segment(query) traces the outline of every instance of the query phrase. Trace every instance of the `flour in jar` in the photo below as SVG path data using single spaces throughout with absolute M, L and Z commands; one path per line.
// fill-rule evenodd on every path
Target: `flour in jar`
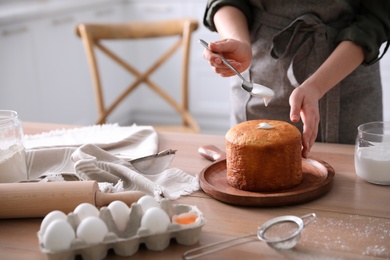
M 14 145 L 5 150 L 0 150 L 0 183 L 6 183 L 22 181 L 28 179 L 27 172 L 26 159 L 26 155 L 23 146 L 18 145 Z
M 364 147 L 358 148 L 355 154 L 355 167 L 358 175 L 364 179 L 372 183 L 386 185 L 390 185 L 390 147 L 386 146 L 374 146 L 370 147 Z

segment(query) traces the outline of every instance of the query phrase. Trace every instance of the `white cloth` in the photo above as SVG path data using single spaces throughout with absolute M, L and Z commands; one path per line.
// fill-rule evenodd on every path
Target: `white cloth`
M 104 125 L 96 125 L 84 127 L 68 129 L 61 129 L 34 135 L 25 135 L 24 145 L 26 149 L 30 149 L 60 147 L 77 147 L 89 143 L 94 144 L 114 154 L 121 154 L 129 158 L 136 158 L 156 153 L 158 149 L 158 135 L 152 126 L 139 126 L 135 125 L 127 127 L 121 127 L 117 124 L 106 124 Z
M 117 153 L 124 154 L 129 158 L 134 158 L 157 153 L 158 147 L 158 135 L 152 126 L 141 126 L 121 127 L 117 125 L 104 125 L 55 131 L 32 136 L 25 136 L 25 140 L 27 163 L 30 180 L 37 179 L 48 181 L 59 180 L 96 180 L 99 184 L 101 191 L 139 190 L 153 196 L 158 200 L 163 198 L 176 199 L 183 195 L 187 195 L 199 190 L 199 179 L 177 168 L 169 168 L 156 175 L 146 175 L 138 173 L 127 160 L 117 157 Z M 112 184 L 111 188 L 107 188 L 107 183 Z

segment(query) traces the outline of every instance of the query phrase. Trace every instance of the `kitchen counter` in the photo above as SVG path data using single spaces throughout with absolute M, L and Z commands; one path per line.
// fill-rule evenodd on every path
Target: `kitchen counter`
M 298 245 L 293 250 L 276 250 L 259 241 L 254 237 L 249 242 L 199 259 L 381 259 L 390 258 L 390 213 L 389 198 L 390 186 L 373 185 L 359 178 L 355 172 L 353 159 L 354 145 L 347 145 L 316 143 L 311 152 L 311 156 L 318 158 L 330 164 L 335 169 L 335 176 L 332 188 L 328 193 L 317 199 L 302 204 L 278 207 L 246 207 L 230 205 L 214 199 L 202 191 L 196 192 L 188 196 L 184 196 L 171 203 L 182 203 L 197 206 L 203 213 L 207 221 L 201 232 L 199 242 L 191 246 L 178 245 L 173 239 L 168 248 L 162 251 L 150 251 L 141 245 L 138 252 L 127 259 L 181 259 L 182 253 L 195 247 L 255 232 L 258 226 L 275 217 L 286 215 L 302 216 L 313 212 L 317 214 L 316 220 L 305 227 Z M 1 257 L 5 259 L 45 259 L 45 255 L 40 251 L 37 236 L 41 219 L 14 219 L 0 220 L 0 247 Z M 160 132 L 159 137 L 159 145 L 160 149 L 170 148 L 179 150 L 171 166 L 177 167 L 193 175 L 197 175 L 211 163 L 198 154 L 197 150 L 200 145 L 212 144 L 223 150 L 225 144 L 223 135 L 205 135 L 166 133 Z M 66 127 L 58 125 L 24 123 L 25 133 L 30 134 Z M 126 259 L 109 251 L 107 259 Z

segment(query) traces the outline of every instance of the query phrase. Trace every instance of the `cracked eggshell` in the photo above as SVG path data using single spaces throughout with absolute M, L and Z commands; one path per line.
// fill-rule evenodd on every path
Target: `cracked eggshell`
M 177 215 L 173 215 L 172 218 L 172 222 L 174 223 L 188 227 L 196 226 L 197 225 L 200 218 L 198 215 L 198 214 L 191 212 L 185 212 L 187 213 L 182 213 Z

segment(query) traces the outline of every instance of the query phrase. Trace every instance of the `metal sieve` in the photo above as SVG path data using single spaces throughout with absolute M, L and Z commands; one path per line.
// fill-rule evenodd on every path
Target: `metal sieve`
M 226 240 L 210 244 L 186 251 L 183 255 L 183 259 L 187 260 L 196 258 L 242 244 L 253 241 L 254 240 L 246 240 L 233 243 L 229 243 L 232 242 L 253 236 L 257 236 L 258 239 L 267 243 L 271 247 L 277 249 L 290 249 L 296 246 L 299 241 L 301 234 L 301 232 L 306 225 L 315 220 L 316 216 L 315 212 L 299 217 L 288 215 L 274 218 L 268 221 L 258 228 L 257 233 L 254 233 Z M 216 247 L 214 249 L 208 249 L 212 247 Z M 303 219 L 309 219 L 305 222 Z M 215 246 L 221 245 L 219 248 Z

